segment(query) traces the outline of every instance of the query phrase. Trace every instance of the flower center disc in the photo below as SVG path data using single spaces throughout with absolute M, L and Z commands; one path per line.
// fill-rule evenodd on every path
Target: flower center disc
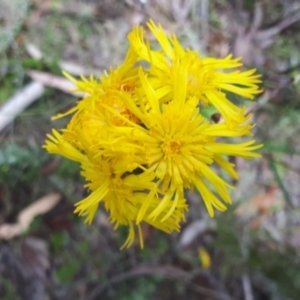
M 178 141 L 171 139 L 173 140 L 168 140 L 164 142 L 162 147 L 165 155 L 167 157 L 171 157 L 175 155 L 179 152 L 181 147 L 181 143 Z

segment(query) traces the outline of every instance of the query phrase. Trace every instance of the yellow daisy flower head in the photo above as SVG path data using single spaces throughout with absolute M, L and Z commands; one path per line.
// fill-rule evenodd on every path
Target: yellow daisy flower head
M 234 178 L 239 178 L 231 164 L 227 162 L 222 155 L 232 155 L 248 158 L 261 156 L 253 151 L 261 147 L 261 145 L 254 145 L 254 140 L 241 144 L 221 143 L 217 142 L 216 137 L 233 137 L 245 135 L 251 126 L 229 128 L 224 124 L 210 124 L 200 113 L 198 105 L 198 99 L 194 97 L 187 100 L 187 81 L 179 76 L 175 86 L 180 86 L 170 103 L 160 105 L 159 98 L 141 68 L 139 72 L 140 80 L 149 104 L 149 109 L 145 110 L 131 101 L 129 97 L 122 97 L 127 105 L 140 119 L 144 126 L 135 126 L 132 135 L 136 137 L 135 143 L 145 147 L 145 151 L 147 158 L 148 171 L 154 172 L 156 179 L 156 183 L 164 194 L 162 200 L 150 215 L 155 220 L 170 202 L 176 207 L 176 195 L 183 197 L 183 190 L 196 187 L 204 200 L 210 216 L 214 215 L 213 207 L 223 212 L 227 208 L 207 186 L 207 181 L 226 203 L 232 203 L 227 188 L 233 188 L 217 175 L 210 167 L 214 162 L 219 165 Z M 144 217 L 142 208 L 137 218 L 138 223 Z M 167 219 L 173 212 L 171 208 L 161 220 Z M 142 207 L 146 208 L 152 203 L 149 197 Z
M 172 217 L 162 222 L 156 222 L 149 217 L 150 213 L 160 204 L 160 192 L 154 181 L 154 174 L 150 172 L 144 172 L 140 174 L 134 174 L 134 171 L 139 171 L 139 163 L 141 156 L 136 159 L 128 155 L 130 151 L 110 150 L 114 153 L 109 155 L 101 149 L 92 145 L 82 136 L 78 136 L 79 142 L 87 146 L 85 153 L 77 149 L 69 143 L 65 135 L 53 130 L 53 135 L 49 135 L 49 140 L 46 141 L 45 148 L 51 153 L 60 154 L 72 160 L 79 162 L 82 170 L 81 175 L 86 179 L 87 183 L 85 187 L 89 189 L 90 195 L 75 204 L 75 212 L 86 218 L 86 223 L 91 223 L 100 204 L 103 203 L 110 216 L 110 221 L 115 225 L 115 229 L 122 225 L 128 226 L 130 228 L 128 238 L 122 247 L 128 247 L 133 243 L 135 235 L 134 225 L 136 222 L 138 213 L 142 209 L 143 203 L 151 199 L 151 204 L 144 212 L 143 218 L 139 221 L 145 222 L 165 232 L 169 233 L 180 230 L 180 221 L 184 220 L 184 213 L 187 209 L 186 201 L 182 196 L 177 202 Z M 141 232 L 140 224 L 136 224 L 139 234 L 141 247 L 143 247 L 143 240 Z M 172 205 L 170 203 L 160 215 L 167 214 Z M 122 146 L 126 148 L 126 141 L 123 139 Z
M 106 70 L 103 76 L 96 78 L 92 75 L 88 78 L 81 76 L 81 80 L 76 79 L 66 72 L 62 72 L 67 78 L 75 84 L 74 92 L 82 92 L 86 95 L 83 100 L 78 102 L 76 106 L 63 114 L 58 114 L 51 119 L 54 120 L 82 110 L 90 109 L 94 112 L 101 113 L 99 105 L 105 104 L 116 110 L 121 112 L 126 115 L 127 111 L 126 107 L 122 106 L 122 102 L 118 100 L 114 96 L 115 91 L 125 91 L 126 93 L 134 95 L 136 90 L 139 86 L 139 82 L 137 79 L 137 70 L 135 67 L 138 58 L 134 51 L 130 48 L 124 61 L 117 69 L 110 68 L 109 74 Z
M 91 192 L 89 196 L 76 204 L 75 213 L 86 217 L 86 222 L 91 224 L 95 213 L 100 203 L 103 202 L 106 209 L 110 216 L 110 220 L 114 225 L 115 230 L 121 225 L 129 227 L 129 233 L 127 239 L 122 247 L 128 247 L 134 242 L 135 234 L 134 225 L 136 225 L 139 233 L 140 244 L 143 248 L 143 239 L 141 232 L 140 223 L 136 223 L 137 215 L 147 198 L 151 198 L 151 205 L 145 213 L 141 221 L 149 224 L 167 233 L 180 230 L 180 221 L 184 220 L 184 213 L 187 209 L 186 201 L 182 197 L 177 204 L 174 213 L 171 218 L 169 218 L 163 222 L 156 222 L 149 217 L 150 212 L 160 203 L 160 199 L 156 194 L 156 189 L 150 177 L 143 174 L 137 175 L 132 174 L 120 176 L 115 174 L 111 169 L 111 166 L 107 164 L 107 161 L 102 161 L 100 166 L 95 170 L 95 163 L 82 164 L 83 169 L 82 174 L 89 182 L 87 185 Z M 166 214 L 171 205 L 169 204 L 161 214 Z M 145 190 L 151 191 L 145 194 Z M 105 170 L 102 169 L 105 165 Z
M 111 69 L 99 78 L 89 77 L 78 80 L 65 73 L 66 77 L 75 83 L 77 91 L 83 92 L 85 96 L 75 106 L 66 113 L 57 115 L 54 119 L 68 115 L 72 116 L 66 127 L 48 134 L 44 147 L 50 153 L 61 155 L 80 164 L 82 176 L 86 179 L 86 188 L 91 192 L 88 196 L 75 204 L 75 213 L 85 217 L 87 223 L 91 223 L 99 206 L 103 205 L 109 215 L 109 219 L 116 229 L 120 226 L 127 226 L 129 230 L 128 236 L 122 248 L 132 245 L 137 230 L 141 247 L 143 247 L 141 223 L 145 222 L 158 229 L 168 233 L 179 230 L 188 207 L 184 194 L 186 189 L 198 190 L 205 204 L 210 216 L 214 216 L 214 210 L 225 211 L 231 200 L 228 190 L 234 188 L 215 172 L 214 166 L 217 165 L 234 178 L 239 178 L 233 164 L 227 162 L 227 156 L 238 156 L 246 158 L 260 157 L 256 151 L 263 145 L 256 145 L 254 139 L 239 143 L 232 142 L 235 137 L 251 136 L 250 116 L 245 116 L 245 108 L 240 108 L 228 100 L 225 92 L 229 91 L 241 96 L 251 98 L 260 91 L 257 85 L 260 81 L 254 70 L 225 73 L 220 70 L 241 67 L 240 59 L 233 59 L 229 56 L 223 59 L 205 58 L 194 51 L 182 47 L 175 36 L 169 38 L 160 26 L 151 21 L 147 25 L 156 38 L 162 49 L 158 51 L 152 50 L 149 43 L 144 37 L 144 30 L 137 25 L 129 35 L 130 47 L 123 63 L 115 69 Z M 214 124 L 202 115 L 204 105 L 213 105 L 223 117 L 222 123 Z
M 187 79 L 187 99 L 190 97 L 196 97 L 201 105 L 205 105 L 210 104 L 214 106 L 230 125 L 233 123 L 242 123 L 246 121 L 242 110 L 231 102 L 228 99 L 224 92 L 228 91 L 243 97 L 253 99 L 255 95 L 261 93 L 257 84 L 261 82 L 260 75 L 255 73 L 255 69 L 244 71 L 225 72 L 220 70 L 228 70 L 243 66 L 240 58 L 232 59 L 231 54 L 224 59 L 206 58 L 201 56 L 198 52 L 183 48 L 178 41 L 175 35 L 168 37 L 162 28 L 160 24 L 156 25 L 151 19 L 147 24 L 149 28 L 157 40 L 163 50 L 155 51 L 151 49 L 150 44 L 144 37 L 144 31 L 142 27 L 136 26 L 128 36 L 130 42 L 130 46 L 135 50 L 140 60 L 146 61 L 150 64 L 149 71 L 150 75 L 149 80 L 154 88 L 158 92 L 160 103 L 169 102 L 177 91 L 178 76 L 184 75 Z

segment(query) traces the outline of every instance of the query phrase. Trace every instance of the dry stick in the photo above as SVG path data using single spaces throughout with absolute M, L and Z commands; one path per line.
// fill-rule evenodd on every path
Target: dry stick
M 193 3 L 193 0 L 187 0 L 183 1 L 179 0 L 174 0 L 171 2 L 172 6 L 173 15 L 177 22 L 184 22 L 186 19 L 190 11 L 191 7 Z
M 45 86 L 58 89 L 66 93 L 68 93 L 79 97 L 83 97 L 86 93 L 78 92 L 74 92 L 72 91 L 76 89 L 76 85 L 68 79 L 67 79 L 63 77 L 57 76 L 50 73 L 31 70 L 26 73 L 34 80 L 38 82 L 39 82 Z
M 201 2 L 200 19 L 202 39 L 204 48 L 208 47 L 207 46 L 209 34 L 209 5 L 208 0 L 202 0 Z
M 161 275 L 166 277 L 173 278 L 179 280 L 184 280 L 188 278 L 190 279 L 191 274 L 178 268 L 171 266 L 167 266 L 151 267 L 141 266 L 130 271 L 119 275 L 112 278 L 100 285 L 95 288 L 90 294 L 87 298 L 87 300 L 91 300 L 98 299 L 99 295 L 110 285 L 119 283 L 126 280 L 139 276 L 144 276 Z M 220 300 L 235 300 L 229 296 L 225 293 L 216 291 L 194 284 L 190 283 L 190 287 L 195 291 L 204 295 L 208 297 L 216 298 Z
M 251 283 L 250 279 L 248 275 L 243 275 L 242 278 L 242 283 L 245 299 L 246 300 L 254 300 L 254 296 L 253 295 Z
M 40 97 L 44 93 L 44 88 L 42 84 L 38 82 L 32 82 L 23 89 L 18 93 L 7 101 L 0 109 L 0 131 L 2 131 L 9 123 L 13 121 L 16 116 L 20 113 L 28 106 Z
M 279 32 L 292 25 L 292 24 L 297 22 L 300 21 L 300 9 L 292 15 L 286 16 L 285 18 L 275 25 L 271 27 L 257 32 L 257 38 L 263 40 L 268 39 L 279 33 Z

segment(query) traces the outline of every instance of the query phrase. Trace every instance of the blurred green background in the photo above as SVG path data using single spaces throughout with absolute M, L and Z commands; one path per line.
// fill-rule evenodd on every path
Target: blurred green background
M 18 114 L 14 121 L 0 131 L 0 300 L 23 299 L 29 300 L 52 299 L 112 299 L 131 300 L 154 299 L 207 299 L 267 300 L 300 299 L 300 90 L 300 0 L 229 0 L 142 0 L 111 1 L 105 0 L 0 0 L 0 111 L 11 98 L 34 81 L 43 83 L 44 89 L 33 103 Z M 161 23 L 168 33 L 175 32 L 183 45 L 200 51 L 203 56 L 224 57 L 230 53 L 237 57 L 242 56 L 246 68 L 256 68 L 263 76 L 263 93 L 254 101 L 245 102 L 253 114 L 255 140 L 266 145 L 262 151 L 263 158 L 254 160 L 233 159 L 240 176 L 232 193 L 233 204 L 227 212 L 218 214 L 212 220 L 208 216 L 198 194 L 187 194 L 190 210 L 179 234 L 167 235 L 144 225 L 145 249 L 140 251 L 138 241 L 128 250 L 119 251 L 127 235 L 127 229 L 114 231 L 104 210 L 100 210 L 91 226 L 83 225 L 83 219 L 73 215 L 73 204 L 86 195 L 77 164 L 56 156 L 50 156 L 41 147 L 52 127 L 63 127 L 68 118 L 52 122 L 50 117 L 71 107 L 79 98 L 67 92 L 68 86 L 61 73 L 62 68 L 74 76 L 94 74 L 98 75 L 122 61 L 128 45 L 126 36 L 134 24 L 147 22 L 149 18 Z M 45 214 L 35 218 L 26 232 L 13 238 L 3 238 L 3 225 L 16 223 L 19 213 L 36 200 L 53 192 L 60 193 L 62 200 Z M 207 268 L 199 255 L 199 248 L 206 250 L 212 264 Z M 241 99 L 229 95 L 234 102 L 242 103 Z

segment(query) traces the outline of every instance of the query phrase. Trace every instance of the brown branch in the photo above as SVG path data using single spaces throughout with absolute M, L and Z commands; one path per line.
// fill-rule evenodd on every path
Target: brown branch
M 190 273 L 176 267 L 165 265 L 167 266 L 154 266 L 156 267 L 141 266 L 133 269 L 126 273 L 121 274 L 111 278 L 102 284 L 96 287 L 90 294 L 87 298 L 87 300 L 91 300 L 98 299 L 101 293 L 107 288 L 111 285 L 117 284 L 124 281 L 134 278 L 138 276 L 148 276 L 161 275 L 167 277 L 171 279 L 178 280 L 190 281 L 194 277 L 195 273 Z M 206 296 L 215 298 L 219 300 L 235 300 L 226 294 L 227 293 L 212 290 L 189 282 L 189 286 L 196 292 Z

